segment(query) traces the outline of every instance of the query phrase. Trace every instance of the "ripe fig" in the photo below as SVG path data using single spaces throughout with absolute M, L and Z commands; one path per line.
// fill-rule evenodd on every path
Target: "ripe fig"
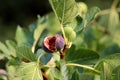
M 62 49 L 63 48 L 64 48 L 65 43 L 63 37 L 60 35 L 58 34 L 52 37 L 47 37 L 44 39 L 42 47 L 45 51 L 50 53 L 58 51 Z

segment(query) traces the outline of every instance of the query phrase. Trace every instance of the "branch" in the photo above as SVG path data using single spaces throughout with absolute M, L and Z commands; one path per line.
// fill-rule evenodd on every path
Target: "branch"
M 114 0 L 112 5 L 111 8 L 114 9 L 115 9 L 117 5 L 119 2 L 119 0 Z
M 97 17 L 102 15 L 109 14 L 111 11 L 111 9 L 107 9 L 103 10 L 97 14 Z M 116 11 L 119 12 L 120 12 L 120 8 L 116 8 Z
M 66 53 L 68 49 L 68 46 L 66 44 L 63 50 L 64 51 L 59 51 L 60 53 L 60 59 L 64 59 Z
M 99 73 L 101 72 L 91 67 L 84 65 L 72 63 L 68 63 L 65 65 L 70 66 L 75 66 L 85 68 L 93 71 L 97 73 L 97 74 L 101 74 Z

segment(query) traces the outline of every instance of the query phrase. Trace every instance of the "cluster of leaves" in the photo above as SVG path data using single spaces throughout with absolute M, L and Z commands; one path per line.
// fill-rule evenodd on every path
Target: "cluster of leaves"
M 8 73 L 7 75 L 9 80 L 119 80 L 120 76 L 119 74 L 120 70 L 120 45 L 119 38 L 118 33 L 119 35 L 119 30 L 117 26 L 118 23 L 110 25 L 111 23 L 111 17 L 115 18 L 111 13 L 110 18 L 110 20 L 108 28 L 100 26 L 105 24 L 103 20 L 104 19 L 106 19 L 106 17 L 101 16 L 97 23 L 94 19 L 96 15 L 96 14 L 100 12 L 99 8 L 95 7 L 88 9 L 88 11 L 83 14 L 82 10 L 84 10 L 85 9 L 80 6 L 87 4 L 80 4 L 79 2 L 75 2 L 75 0 L 49 0 L 50 3 L 53 9 L 54 13 L 50 13 L 42 17 L 38 16 L 38 20 L 34 23 L 29 26 L 28 29 L 25 29 L 19 26 L 18 25 L 16 32 L 15 39 L 14 41 L 10 40 L 6 40 L 5 44 L 4 45 L 1 41 L 0 44 L 0 59 L 7 59 L 6 68 Z M 72 34 L 70 33 L 69 35 L 65 36 L 64 32 L 63 27 L 71 27 L 76 34 L 76 39 L 72 41 L 72 46 L 68 49 L 66 54 L 62 60 L 59 53 L 60 52 L 48 53 L 41 49 L 43 40 L 46 36 L 52 36 L 59 33 L 59 34 L 63 34 L 64 38 Z

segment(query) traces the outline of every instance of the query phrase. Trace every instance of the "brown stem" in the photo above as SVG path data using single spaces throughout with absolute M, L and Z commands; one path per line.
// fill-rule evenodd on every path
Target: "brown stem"
M 43 72 L 42 73 L 43 79 L 45 80 L 49 80 L 48 76 Z
M 66 53 L 68 49 L 68 46 L 66 44 L 63 50 L 64 51 L 60 51 L 60 58 L 63 59 L 64 59 Z

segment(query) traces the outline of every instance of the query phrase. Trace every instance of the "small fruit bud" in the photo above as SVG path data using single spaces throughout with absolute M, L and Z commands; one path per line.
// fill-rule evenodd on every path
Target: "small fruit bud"
M 50 53 L 61 50 L 63 48 L 64 48 L 65 43 L 63 37 L 60 35 L 58 34 L 52 37 L 46 37 L 43 42 L 42 48 L 47 52 L 51 52 Z
M 83 17 L 86 13 L 88 8 L 86 4 L 84 2 L 80 2 L 78 3 L 77 3 L 79 10 L 79 15 Z
M 76 32 L 70 27 L 65 27 L 64 29 L 66 37 L 67 37 L 68 41 L 70 41 L 70 42 L 74 40 L 76 37 Z

